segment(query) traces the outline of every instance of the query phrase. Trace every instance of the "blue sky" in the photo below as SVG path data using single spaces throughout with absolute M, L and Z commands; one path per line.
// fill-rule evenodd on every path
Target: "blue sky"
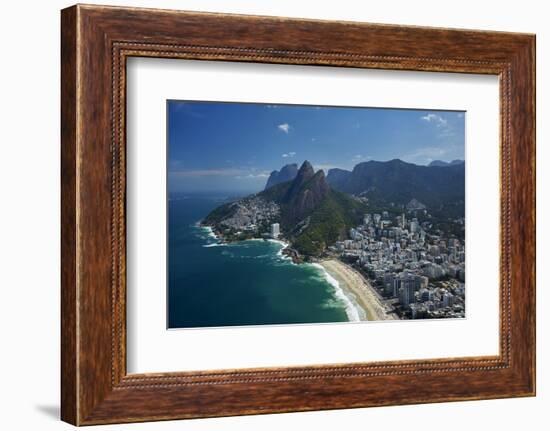
M 465 121 L 463 112 L 368 108 L 322 107 L 294 105 L 168 101 L 168 171 L 170 192 L 217 191 L 251 192 L 262 189 L 271 171 L 291 162 L 299 164 L 308 159 L 316 170 L 337 167 L 351 170 L 358 163 L 370 160 L 386 161 L 396 158 L 423 166 L 434 160 L 464 159 Z

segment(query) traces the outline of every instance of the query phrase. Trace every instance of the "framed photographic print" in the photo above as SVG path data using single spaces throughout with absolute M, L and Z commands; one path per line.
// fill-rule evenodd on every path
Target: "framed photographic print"
M 62 12 L 62 420 L 80 425 L 526 396 L 535 394 L 535 99 L 534 35 L 79 5 Z

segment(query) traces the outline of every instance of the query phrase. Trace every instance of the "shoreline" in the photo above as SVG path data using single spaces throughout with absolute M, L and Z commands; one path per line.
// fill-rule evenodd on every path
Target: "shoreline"
M 366 312 L 366 321 L 394 320 L 391 316 L 387 314 L 383 305 L 379 300 L 374 289 L 366 279 L 357 271 L 348 265 L 336 259 L 328 259 L 318 263 L 333 277 L 338 281 L 340 288 L 355 298 L 355 302 Z
M 370 284 L 360 273 L 350 266 L 337 259 L 330 259 L 307 263 L 316 267 L 325 273 L 324 275 L 328 283 L 334 287 L 336 297 L 343 302 L 349 321 L 369 321 L 392 320 L 392 316 L 387 314 L 374 289 Z M 237 241 L 227 241 L 221 233 L 215 231 L 212 226 L 205 225 L 198 221 L 197 225 L 208 232 L 208 236 L 215 239 L 217 243 L 206 245 L 205 247 L 224 245 L 234 242 L 255 241 L 266 241 L 275 243 L 281 246 L 277 253 L 278 256 L 295 264 L 306 263 L 294 256 L 289 243 L 283 240 L 271 238 L 253 238 Z
M 265 237 L 254 237 L 236 240 L 227 240 L 222 233 L 216 230 L 214 226 L 201 223 L 203 222 L 200 220 L 194 224 L 197 227 L 205 230 L 208 232 L 208 236 L 216 240 L 217 244 L 210 244 L 202 246 L 204 247 L 210 247 L 248 241 L 265 241 L 281 245 L 281 249 L 276 253 L 283 258 L 291 260 L 293 263 L 298 264 L 304 263 L 304 260 L 299 255 L 291 246 L 290 242 L 284 239 Z
M 359 322 L 368 320 L 368 314 L 364 307 L 357 302 L 355 295 L 350 295 L 347 289 L 342 287 L 342 283 L 340 282 L 328 272 L 326 268 L 319 263 L 312 263 L 309 265 L 313 266 L 323 272 L 323 275 L 326 280 L 335 290 L 335 297 L 344 303 L 345 312 L 348 318 L 348 322 Z

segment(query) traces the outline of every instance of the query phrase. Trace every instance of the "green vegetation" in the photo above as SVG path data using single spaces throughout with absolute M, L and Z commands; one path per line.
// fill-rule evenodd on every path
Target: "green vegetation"
M 337 241 L 347 238 L 347 233 L 350 228 L 356 226 L 360 221 L 362 216 L 366 209 L 363 204 L 339 192 L 331 191 L 316 209 L 311 213 L 308 226 L 293 239 L 293 245 L 296 250 L 305 255 L 318 256 L 323 253 L 328 246 L 333 244 Z

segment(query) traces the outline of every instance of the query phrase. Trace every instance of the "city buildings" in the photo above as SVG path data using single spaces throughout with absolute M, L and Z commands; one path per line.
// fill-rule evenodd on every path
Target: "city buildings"
M 273 239 L 277 239 L 279 237 L 280 233 L 280 228 L 279 223 L 274 223 L 272 224 L 271 225 L 271 236 Z
M 339 241 L 330 248 L 331 252 L 339 255 L 343 260 L 351 262 L 367 276 L 393 311 L 404 319 L 465 317 L 465 260 L 463 219 L 436 223 L 422 203 L 413 200 L 406 209 L 408 213 L 390 214 L 386 211 L 364 215 L 362 224 L 349 230 L 349 240 Z M 460 229 L 443 229 L 437 226 L 449 226 L 449 222 L 459 225 Z M 462 232 L 459 238 L 449 232 Z

